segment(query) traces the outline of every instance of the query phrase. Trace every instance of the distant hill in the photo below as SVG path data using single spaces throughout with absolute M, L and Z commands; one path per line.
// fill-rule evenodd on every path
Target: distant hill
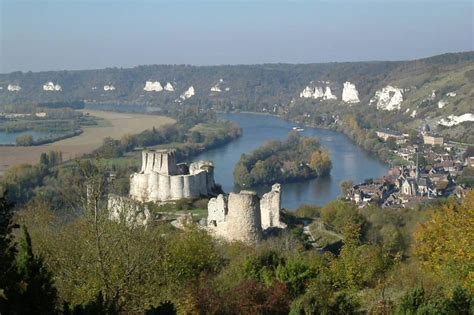
M 87 104 L 137 104 L 160 108 L 174 107 L 180 104 L 211 106 L 222 109 L 257 110 L 271 110 L 275 107 L 296 106 L 309 103 L 324 107 L 345 108 L 363 113 L 366 109 L 372 113 L 378 106 L 380 115 L 386 116 L 387 125 L 403 122 L 406 126 L 415 127 L 423 122 L 435 124 L 451 115 L 459 116 L 474 113 L 474 52 L 445 54 L 418 60 L 390 62 L 381 61 L 310 64 L 276 64 L 216 66 L 162 65 L 140 66 L 128 69 L 116 68 L 77 71 L 19 72 L 0 74 L 0 105 L 11 104 L 83 101 Z M 355 86 L 360 102 L 351 104 L 341 101 L 345 82 L 349 82 Z M 445 128 L 440 126 L 440 130 L 454 137 L 461 136 L 465 138 L 466 130 L 472 128 L 472 122 Z M 326 87 L 337 100 L 318 96 L 321 91 L 326 92 Z M 312 96 L 305 98 L 299 95 L 306 89 Z M 378 90 L 380 100 L 373 99 Z M 402 95 L 403 101 L 399 101 L 397 91 Z M 381 90 L 389 85 L 395 89 Z M 383 110 L 384 106 L 392 111 Z

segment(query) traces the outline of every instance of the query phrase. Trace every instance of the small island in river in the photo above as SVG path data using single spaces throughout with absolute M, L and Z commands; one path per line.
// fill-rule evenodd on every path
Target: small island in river
M 236 184 L 242 187 L 247 187 L 260 184 L 267 184 L 276 182 L 283 183 L 291 182 L 309 179 L 329 174 L 332 167 L 331 157 L 329 151 L 322 146 L 317 138 L 311 137 L 303 137 L 296 131 L 292 131 L 286 140 L 282 141 L 276 140 L 269 141 L 251 153 L 242 155 L 234 170 L 234 179 Z

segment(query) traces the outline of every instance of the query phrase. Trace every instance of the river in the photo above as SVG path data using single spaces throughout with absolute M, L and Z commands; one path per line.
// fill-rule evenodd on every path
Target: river
M 341 133 L 322 129 L 301 127 L 305 129 L 300 133 L 304 136 L 318 137 L 323 145 L 331 151 L 333 167 L 330 176 L 283 185 L 282 207 L 288 209 L 294 209 L 304 204 L 311 204 L 324 205 L 330 201 L 336 199 L 340 194 L 340 183 L 345 180 L 351 180 L 355 183 L 361 182 L 366 179 L 379 177 L 387 173 L 389 167 L 354 144 L 348 137 Z M 274 116 L 255 114 L 242 114 L 220 114 L 220 118 L 233 121 L 239 124 L 243 132 L 241 137 L 234 141 L 218 148 L 207 151 L 197 156 L 192 160 L 210 160 L 214 162 L 215 168 L 215 179 L 222 187 L 225 192 L 238 191 L 238 188 L 234 186 L 233 171 L 242 153 L 249 153 L 257 148 L 267 141 L 273 139 L 285 139 L 296 124 L 284 120 Z M 269 190 L 270 186 L 258 186 L 251 188 L 261 194 Z
M 16 144 L 16 139 L 18 136 L 25 135 L 30 135 L 32 136 L 34 140 L 39 140 L 38 139 L 50 137 L 55 135 L 56 134 L 50 132 L 36 131 L 29 131 L 13 132 L 9 133 L 1 131 L 0 132 L 0 145 L 11 145 Z

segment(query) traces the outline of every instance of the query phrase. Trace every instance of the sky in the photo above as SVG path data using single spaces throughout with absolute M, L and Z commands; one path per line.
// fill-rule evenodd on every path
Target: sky
M 147 64 L 182 64 L 205 65 L 274 63 L 297 63 L 416 59 L 443 53 L 474 50 L 474 0 L 314 0 L 310 1 L 296 0 L 167 0 L 136 0 L 132 1 L 94 0 L 0 0 L 0 72 L 90 69 L 110 67 L 130 67 Z

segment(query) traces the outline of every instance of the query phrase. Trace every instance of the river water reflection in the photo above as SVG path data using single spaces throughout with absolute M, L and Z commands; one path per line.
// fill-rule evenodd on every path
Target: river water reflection
M 283 184 L 282 206 L 287 209 L 294 209 L 303 204 L 314 204 L 323 205 L 336 198 L 340 195 L 340 182 L 349 179 L 357 183 L 369 178 L 375 178 L 386 174 L 388 167 L 377 159 L 361 149 L 343 134 L 328 130 L 303 127 L 302 135 L 318 137 L 323 145 L 327 147 L 331 153 L 333 165 L 330 176 L 296 183 Z M 221 118 L 233 121 L 239 124 L 243 131 L 242 137 L 222 147 L 205 152 L 195 158 L 211 160 L 215 163 L 215 178 L 217 183 L 221 184 L 225 192 L 238 191 L 238 188 L 234 186 L 233 171 L 242 153 L 249 153 L 257 148 L 267 141 L 273 139 L 285 139 L 295 124 L 273 116 L 253 114 L 220 114 Z M 260 186 L 251 188 L 260 194 L 270 190 L 269 186 Z

